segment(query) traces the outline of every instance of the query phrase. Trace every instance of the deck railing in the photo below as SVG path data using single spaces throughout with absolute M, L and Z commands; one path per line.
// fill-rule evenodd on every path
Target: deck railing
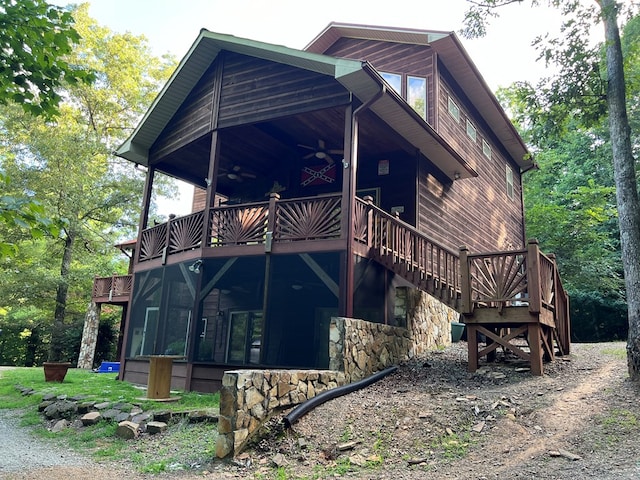
M 356 198 L 355 230 L 355 240 L 366 245 L 377 255 L 383 258 L 387 258 L 391 264 L 399 266 L 414 282 L 418 283 L 432 293 L 437 290 L 447 289 L 451 298 L 457 297 L 460 290 L 460 263 L 458 255 L 432 240 L 412 226 L 404 222 L 374 205 L 370 199 L 364 200 Z
M 465 314 L 472 314 L 475 308 L 496 308 L 500 313 L 504 308 L 517 306 L 528 307 L 530 314 L 551 313 L 555 324 L 559 342 L 563 349 L 568 353 L 570 341 L 569 312 L 569 298 L 563 287 L 554 257 L 545 255 L 539 249 L 537 240 L 530 240 L 526 250 L 477 254 L 469 254 L 467 248 L 462 248 L 460 253 L 462 286 L 461 311 Z
M 132 275 L 113 275 L 110 277 L 98 277 L 94 278 L 94 282 L 92 294 L 92 299 L 101 299 L 106 298 L 110 301 L 115 300 L 121 300 L 129 297 L 132 290 Z
M 142 233 L 137 261 L 142 262 L 181 252 L 207 247 L 219 247 L 243 245 L 250 245 L 307 240 L 319 240 L 340 238 L 342 233 L 340 228 L 341 212 L 341 194 L 322 195 L 304 198 L 281 200 L 278 194 L 272 194 L 268 202 L 257 202 L 238 205 L 222 205 L 208 209 L 209 233 L 204 235 L 204 210 L 182 217 L 170 218 L 168 222 L 145 229 Z

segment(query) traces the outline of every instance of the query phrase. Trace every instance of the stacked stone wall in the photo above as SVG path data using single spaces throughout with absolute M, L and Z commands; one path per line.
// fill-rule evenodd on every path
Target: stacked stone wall
M 459 314 L 429 295 L 418 290 L 407 289 L 397 313 L 402 312 L 406 315 L 407 328 L 368 322 L 364 320 L 338 317 L 331 320 L 329 336 L 329 371 L 307 370 L 241 370 L 224 372 L 220 401 L 219 435 L 216 450 L 217 456 L 221 458 L 240 452 L 247 441 L 273 411 L 297 405 L 327 390 L 365 378 L 378 371 L 420 355 L 430 350 L 451 344 L 451 330 L 450 323 L 459 319 Z
M 220 400 L 220 413 L 218 425 L 218 437 L 215 454 L 220 458 L 239 452 L 251 436 L 269 416 L 273 411 L 297 405 L 323 392 L 347 383 L 343 372 L 319 370 L 239 370 L 224 372 Z
M 368 322 L 363 320 L 337 317 L 332 319 L 330 327 L 330 340 L 329 345 L 330 369 L 343 371 L 348 382 L 358 381 L 390 366 L 413 358 L 436 348 L 451 344 L 451 322 L 459 320 L 459 313 L 422 291 L 410 289 L 402 299 L 406 304 L 399 310 L 406 311 L 407 328 Z

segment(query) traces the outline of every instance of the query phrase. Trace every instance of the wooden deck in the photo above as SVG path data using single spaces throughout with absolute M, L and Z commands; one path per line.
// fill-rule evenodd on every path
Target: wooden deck
M 458 254 L 443 247 L 415 228 L 375 206 L 370 198 L 356 199 L 352 234 L 354 254 L 373 259 L 420 289 L 434 296 L 463 314 L 467 329 L 469 364 L 469 371 L 476 371 L 481 357 L 492 358 L 500 346 L 530 363 L 532 373 L 542 375 L 543 361 L 553 359 L 557 352 L 565 356 L 570 350 L 569 305 L 554 258 L 541 253 L 535 240 L 529 242 L 526 250 L 471 254 L 463 247 Z M 170 263 L 177 263 L 194 258 L 221 257 L 270 253 L 301 253 L 346 250 L 348 236 L 342 213 L 342 198 L 339 194 L 284 200 L 274 193 L 268 202 L 219 206 L 180 217 L 144 230 L 140 237 L 140 247 L 136 249 L 136 268 L 143 270 Z M 94 280 L 93 300 L 99 303 L 127 304 L 131 291 L 131 275 L 113 276 Z M 487 339 L 483 348 L 477 339 L 482 335 Z
M 537 240 L 530 240 L 526 250 L 471 255 L 465 248 L 461 248 L 461 308 L 467 328 L 468 350 L 468 368 L 471 373 L 477 369 L 479 359 L 485 355 L 491 360 L 500 346 L 530 363 L 532 374 L 543 375 L 543 360 L 553 360 L 557 350 L 560 355 L 570 354 L 569 298 L 563 287 L 554 258 L 540 253 Z M 485 335 L 486 347 L 480 348 L 479 335 Z

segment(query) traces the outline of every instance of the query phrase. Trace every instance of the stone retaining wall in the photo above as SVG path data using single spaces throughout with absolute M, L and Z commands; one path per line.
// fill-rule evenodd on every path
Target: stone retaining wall
M 434 349 L 451 344 L 451 330 L 450 323 L 459 319 L 459 313 L 420 290 L 406 289 L 406 296 L 401 299 L 406 303 L 403 310 L 407 313 L 407 328 L 369 322 L 362 320 L 338 317 L 331 320 L 329 345 L 330 369 L 343 371 L 348 382 L 358 381 L 388 367 L 410 359 Z
M 254 433 L 273 411 L 299 404 L 325 391 L 347 383 L 343 372 L 333 371 L 305 370 L 296 371 L 288 370 L 239 370 L 225 372 L 220 397 L 220 413 L 218 425 L 218 438 L 216 448 L 217 457 L 222 458 L 240 451 L 250 436 Z
M 331 319 L 329 345 L 329 370 L 241 370 L 224 372 L 220 401 L 219 434 L 216 447 L 216 455 L 220 458 L 239 453 L 247 441 L 273 411 L 297 405 L 325 391 L 369 376 L 392 365 L 405 361 L 451 342 L 451 330 L 450 323 L 459 319 L 459 314 L 426 293 L 413 289 L 406 289 L 404 295 L 396 301 L 396 317 L 406 316 L 407 328 L 369 322 L 362 320 L 338 317 Z

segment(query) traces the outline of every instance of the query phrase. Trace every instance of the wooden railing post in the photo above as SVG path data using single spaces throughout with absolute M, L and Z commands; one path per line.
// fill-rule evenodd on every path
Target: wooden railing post
M 539 243 L 536 239 L 531 239 L 528 241 L 527 252 L 527 286 L 529 298 L 529 313 L 539 314 L 541 310 L 541 298 L 540 259 Z
M 461 282 L 460 286 L 461 292 L 461 313 L 466 314 L 471 314 L 473 311 L 471 285 L 471 279 L 468 259 L 469 249 L 465 246 L 461 246 L 459 250 L 460 266 L 460 272 Z
M 265 252 L 270 253 L 271 251 L 272 243 L 274 239 L 274 234 L 276 227 L 276 213 L 277 203 L 281 196 L 275 192 L 270 194 L 269 201 L 267 216 L 267 226 L 265 242 Z
M 366 196 L 362 199 L 367 203 L 366 220 L 366 235 L 367 247 L 370 248 L 373 246 L 373 208 L 372 210 L 373 202 L 373 196 Z

